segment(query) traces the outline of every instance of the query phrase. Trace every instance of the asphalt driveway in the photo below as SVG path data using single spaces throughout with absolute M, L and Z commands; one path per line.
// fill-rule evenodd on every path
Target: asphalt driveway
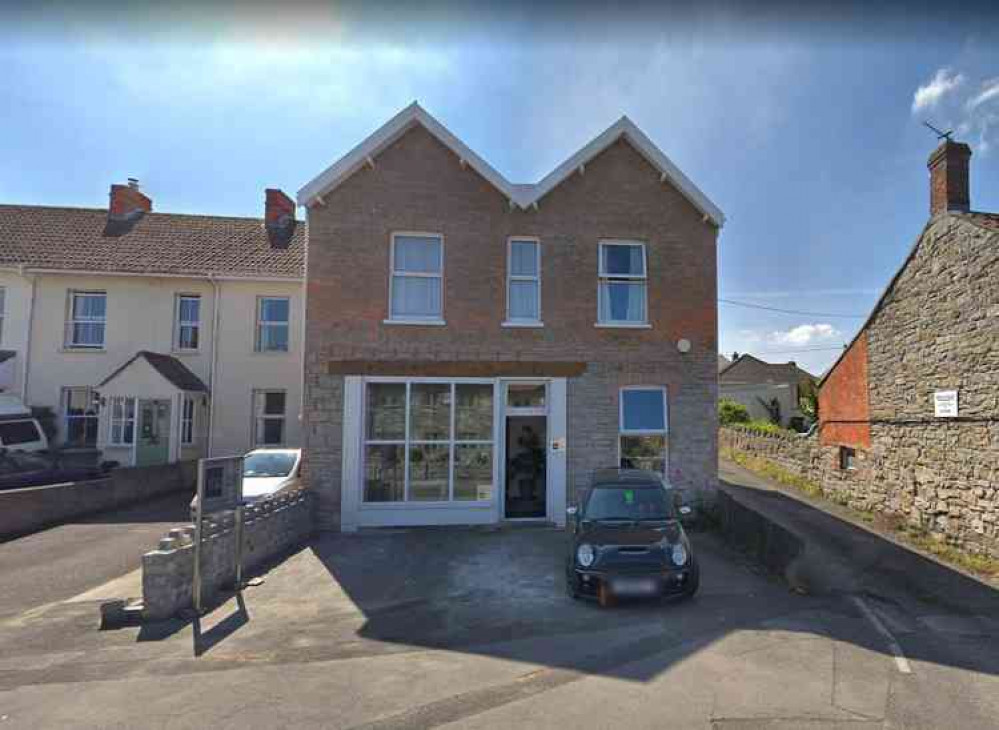
M 748 563 L 708 532 L 692 535 L 702 568 L 702 591 L 691 601 L 624 605 L 610 610 L 568 599 L 561 581 L 565 533 L 547 528 L 379 530 L 321 537 L 260 574 L 263 581 L 194 622 L 176 620 L 106 632 L 96 631 L 97 603 L 84 600 L 51 604 L 0 621 L 0 712 L 5 728 L 66 727 L 303 727 L 428 728 L 446 725 L 481 728 L 574 726 L 587 727 L 753 729 L 773 728 L 992 727 L 999 708 L 999 667 L 988 659 L 993 643 L 989 635 L 955 635 L 945 619 L 937 618 L 931 639 L 904 637 L 906 649 L 915 649 L 903 673 L 877 615 L 897 634 L 899 613 L 840 594 L 800 595 Z M 932 647 L 966 646 L 963 658 Z

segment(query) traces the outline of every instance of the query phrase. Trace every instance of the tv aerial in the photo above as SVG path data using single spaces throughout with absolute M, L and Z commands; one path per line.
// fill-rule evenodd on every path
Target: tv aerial
M 940 130 L 929 122 L 924 120 L 923 124 L 937 135 L 937 140 L 945 140 L 949 142 L 952 141 L 951 137 L 953 133 L 953 130 L 949 130 L 945 132 Z

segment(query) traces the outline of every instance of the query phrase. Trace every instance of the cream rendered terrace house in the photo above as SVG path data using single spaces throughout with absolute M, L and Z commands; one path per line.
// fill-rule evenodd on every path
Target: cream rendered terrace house
M 153 465 L 208 456 L 242 453 L 256 446 L 298 446 L 300 439 L 299 414 L 302 372 L 302 305 L 305 226 L 295 221 L 295 203 L 279 190 L 266 190 L 264 219 L 158 213 L 133 179 L 126 185 L 112 185 L 107 209 L 0 204 L 0 351 L 6 353 L 0 388 L 34 408 L 46 408 L 55 414 L 55 447 L 66 453 L 100 452 L 100 458 L 126 465 Z

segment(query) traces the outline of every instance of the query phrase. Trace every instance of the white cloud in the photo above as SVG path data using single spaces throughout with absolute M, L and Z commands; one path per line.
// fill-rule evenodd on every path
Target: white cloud
M 982 91 L 967 101 L 966 107 L 969 112 L 973 111 L 984 103 L 999 98 L 999 78 L 994 78 L 983 83 L 982 87 Z
M 786 345 L 798 347 L 828 342 L 842 338 L 842 333 L 832 325 L 827 323 L 816 323 L 812 324 L 803 324 L 786 331 L 777 331 L 770 334 L 767 340 L 778 345 Z
M 950 76 L 948 69 L 940 68 L 929 82 L 917 88 L 913 98 L 912 107 L 912 113 L 934 108 L 944 96 L 960 87 L 964 82 L 964 76 L 959 73 Z

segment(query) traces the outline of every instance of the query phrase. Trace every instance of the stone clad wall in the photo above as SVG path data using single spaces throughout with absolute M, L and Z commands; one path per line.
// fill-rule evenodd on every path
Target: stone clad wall
M 284 494 L 245 508 L 243 563 L 245 572 L 306 540 L 314 531 L 314 494 L 306 489 Z M 173 528 L 160 542 L 158 549 L 143 555 L 143 614 L 148 619 L 166 619 L 191 606 L 194 563 L 194 525 Z M 216 513 L 205 521 L 202 549 L 202 601 L 207 605 L 217 598 L 223 588 L 234 583 L 236 545 L 234 523 L 234 512 Z
M 821 487 L 825 497 L 856 509 L 896 516 L 966 550 L 999 556 L 999 484 L 983 475 L 993 473 L 997 466 L 991 455 L 999 446 L 999 427 L 980 429 L 977 437 L 982 445 L 977 452 L 958 445 L 975 433 L 959 424 L 951 424 L 949 428 L 932 427 L 933 434 L 928 438 L 925 426 L 872 426 L 873 446 L 870 451 L 857 450 L 855 471 L 839 469 L 839 447 L 822 445 L 816 438 L 790 435 L 765 435 L 729 427 L 720 429 L 719 447 L 723 454 L 729 450 L 764 459 Z M 945 445 L 941 453 L 942 462 L 928 465 L 927 439 L 934 443 L 941 435 Z M 948 474 L 945 482 L 938 477 L 941 473 Z

